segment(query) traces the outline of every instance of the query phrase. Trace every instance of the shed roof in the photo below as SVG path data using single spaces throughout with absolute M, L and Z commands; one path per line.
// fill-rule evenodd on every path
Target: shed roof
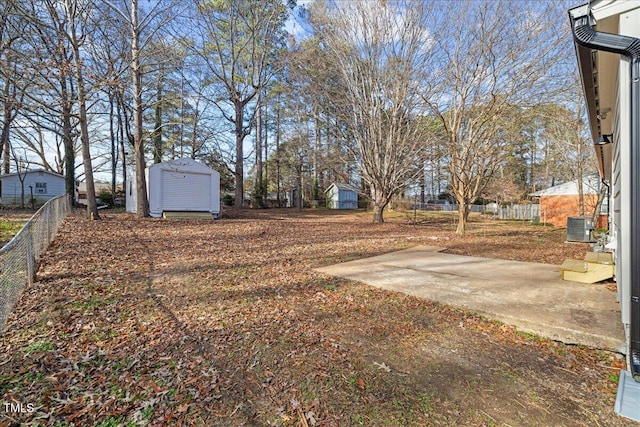
M 578 195 L 578 180 L 574 180 L 532 193 L 529 195 L 534 197 L 547 196 L 574 195 Z M 592 174 L 583 177 L 583 194 L 598 194 L 601 187 L 601 182 L 598 174 Z
M 197 161 L 190 158 L 178 158 L 165 162 L 152 164 L 147 168 L 151 169 L 149 170 L 157 168 L 164 170 L 169 169 L 177 171 L 187 171 L 192 172 L 197 171 L 198 173 L 209 174 L 218 174 L 219 172 Z
M 349 191 L 356 192 L 357 194 L 358 190 L 355 187 L 349 184 L 343 183 L 333 183 L 325 190 L 325 194 L 330 188 L 335 187 L 340 191 Z

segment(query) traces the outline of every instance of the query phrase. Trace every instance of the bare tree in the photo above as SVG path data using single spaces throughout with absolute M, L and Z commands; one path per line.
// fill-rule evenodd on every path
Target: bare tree
M 18 45 L 25 45 L 22 40 L 25 28 L 25 20 L 21 19 L 23 13 L 21 4 L 16 0 L 8 0 L 0 12 L 0 80 L 1 84 L 0 97 L 3 106 L 2 113 L 2 120 L 0 134 L 0 154 L 3 158 L 2 173 L 9 174 L 11 149 L 10 138 L 10 129 L 20 110 L 24 99 L 28 79 L 25 75 L 26 71 L 24 64 L 20 59 L 24 58 L 24 52 L 20 52 Z
M 77 116 L 74 111 L 76 92 L 76 86 L 72 68 L 73 55 L 67 35 L 67 20 L 63 7 L 58 7 L 62 3 L 51 0 L 24 0 L 24 10 L 19 11 L 19 19 L 29 24 L 23 35 L 25 42 L 29 47 L 29 54 L 20 58 L 33 75 L 34 85 L 25 94 L 25 106 L 21 113 L 24 124 L 18 131 L 18 136 L 22 135 L 23 142 L 40 159 L 43 166 L 48 169 L 45 159 L 52 150 L 40 142 L 52 139 L 56 139 L 56 161 L 59 165 L 57 172 L 64 165 L 66 193 L 73 196 L 75 192 L 77 140 Z M 40 138 L 43 131 L 48 133 L 49 138 Z M 32 139 L 33 133 L 38 135 L 37 142 Z M 60 151 L 60 141 L 63 149 Z
M 450 185 L 460 207 L 457 234 L 464 235 L 471 205 L 481 194 L 508 154 L 509 117 L 516 111 L 547 100 L 557 88 L 552 75 L 562 67 L 562 59 L 570 50 L 566 45 L 565 31 L 559 19 L 550 22 L 546 17 L 559 15 L 552 4 L 532 3 L 527 5 L 531 10 L 523 14 L 521 3 L 497 1 L 452 1 L 439 3 L 441 7 L 434 31 L 434 50 L 437 54 L 432 63 L 432 77 L 425 88 L 424 100 L 443 126 L 449 159 Z
M 104 99 L 99 105 L 109 118 L 108 144 L 109 162 L 111 177 L 111 194 L 116 194 L 119 161 L 122 162 L 122 172 L 123 182 L 126 181 L 126 158 L 124 154 L 127 150 L 129 141 L 125 137 L 129 130 L 124 128 L 125 117 L 126 113 L 122 107 L 121 102 L 127 87 L 129 62 L 128 57 L 129 46 L 128 25 L 110 8 L 106 8 L 100 11 L 100 21 L 109 24 L 96 26 L 95 33 L 92 38 L 92 42 L 87 48 L 87 52 L 99 78 L 100 93 Z
M 584 181 L 585 176 L 595 172 L 594 150 L 587 132 L 586 124 L 582 119 L 584 113 L 583 106 L 585 105 L 581 90 L 575 90 L 575 98 L 567 99 L 566 103 L 549 105 L 544 110 L 547 117 L 545 130 L 548 137 L 554 141 L 558 160 L 562 163 L 567 172 L 567 177 L 577 182 L 579 216 L 584 216 L 585 212 Z M 574 88 L 579 89 L 580 85 L 576 84 Z
M 33 121 L 31 117 L 23 115 L 24 123 L 18 125 L 13 128 L 13 140 L 26 150 L 25 152 L 29 151 L 35 158 L 31 157 L 30 162 L 33 165 L 40 166 L 45 170 L 61 174 L 64 174 L 64 167 L 62 161 L 64 157 L 62 143 L 59 138 L 55 137 L 53 142 L 51 136 L 45 128 L 41 127 L 38 123 Z M 50 158 L 46 155 L 51 153 L 54 149 L 56 154 L 52 162 Z
M 143 127 L 143 116 L 145 105 L 143 101 L 143 79 L 144 71 L 142 62 L 144 50 L 166 24 L 184 11 L 185 6 L 176 7 L 181 4 L 178 0 L 157 2 L 150 7 L 144 10 L 142 16 L 139 0 L 130 0 L 130 2 L 113 0 L 104 0 L 102 1 L 120 16 L 129 28 L 130 38 L 130 61 L 129 65 L 131 76 L 133 123 L 133 139 L 135 163 L 136 201 L 136 213 L 138 217 L 149 217 L 149 210 L 145 172 L 146 165 L 144 132 Z
M 27 173 L 29 169 L 29 162 L 26 156 L 18 156 L 14 146 L 10 146 L 12 156 L 15 164 L 16 174 L 19 180 L 21 187 L 21 191 L 20 208 L 23 209 L 25 208 L 25 181 Z
M 87 87 L 85 84 L 85 73 L 83 57 L 81 55 L 81 48 L 84 43 L 88 25 L 88 19 L 92 11 L 76 0 L 65 0 L 64 5 L 68 26 L 66 32 L 66 36 L 68 37 L 73 55 L 73 67 L 77 86 L 78 116 L 80 129 L 81 149 L 83 161 L 86 185 L 87 211 L 89 218 L 94 219 L 99 219 L 100 217 L 98 213 L 94 181 L 92 159 L 90 149 L 89 133 L 87 111 Z
M 284 42 L 283 26 L 287 15 L 286 8 L 281 0 L 262 0 L 258 1 L 242 0 L 225 0 L 217 2 L 198 2 L 198 13 L 196 17 L 200 34 L 194 38 L 193 48 L 203 60 L 221 88 L 213 97 L 219 101 L 217 105 L 224 118 L 233 126 L 235 141 L 235 207 L 242 207 L 244 196 L 244 139 L 251 132 L 255 111 L 248 111 L 249 105 L 279 70 L 277 59 Z
M 137 201 L 136 212 L 139 217 L 145 217 L 149 216 L 149 207 L 147 193 L 147 186 L 145 173 L 146 163 L 144 151 L 143 130 L 142 80 L 142 72 L 140 60 L 140 39 L 141 27 L 139 17 L 139 11 L 138 0 L 131 0 L 130 28 L 131 36 L 131 61 L 130 65 L 132 81 L 133 101 L 134 139 L 136 187 Z
M 370 2 L 355 1 L 351 2 L 318 2 L 311 10 L 312 20 L 321 39 L 329 48 L 346 92 L 347 104 L 342 118 L 349 126 L 350 137 L 354 140 L 347 145 L 358 167 L 360 175 L 370 187 L 374 222 L 384 222 L 383 213 L 393 194 L 402 189 L 420 172 L 424 149 L 420 126 L 417 119 L 423 112 L 418 86 L 426 78 L 425 71 L 430 60 L 432 41 L 428 26 L 431 10 L 427 3 L 406 1 Z

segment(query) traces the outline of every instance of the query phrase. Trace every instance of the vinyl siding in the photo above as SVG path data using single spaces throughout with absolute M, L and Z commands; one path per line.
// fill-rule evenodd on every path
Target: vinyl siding
M 50 173 L 39 171 L 27 172 L 24 178 L 24 196 L 25 204 L 29 204 L 29 200 L 31 196 L 31 192 L 30 185 L 33 189 L 33 196 L 36 201 L 36 204 L 40 205 L 53 198 L 66 193 L 64 177 L 50 174 Z M 17 174 L 12 174 L 1 179 L 2 183 L 2 192 L 1 196 L 3 205 L 19 205 L 21 202 L 22 189 L 20 179 Z M 36 188 L 38 183 L 46 184 L 46 189 Z

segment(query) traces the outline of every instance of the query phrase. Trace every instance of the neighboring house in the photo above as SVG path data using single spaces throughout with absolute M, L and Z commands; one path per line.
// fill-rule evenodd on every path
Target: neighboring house
M 611 208 L 609 242 L 607 246 L 614 252 L 616 281 L 626 339 L 626 350 L 628 371 L 623 371 L 620 377 L 616 412 L 640 422 L 640 332 L 640 55 L 640 2 L 630 1 L 596 0 L 570 10 L 570 18 L 589 120 L 591 136 L 594 143 L 600 176 L 611 188 L 609 201 Z
M 333 183 L 325 190 L 326 202 L 326 207 L 330 209 L 358 209 L 358 193 L 356 189 L 349 184 Z
M 35 205 L 41 205 L 53 198 L 66 193 L 64 176 L 59 174 L 43 170 L 32 170 L 19 173 L 13 173 L 0 176 L 1 185 L 2 191 L 0 196 L 2 205 L 21 205 L 21 202 L 24 188 L 24 205 L 29 207 L 32 194 Z M 21 183 L 22 177 L 24 180 L 24 187 Z
M 539 198 L 540 212 L 540 220 L 558 227 L 567 227 L 567 218 L 579 216 L 579 197 L 578 180 L 573 181 L 561 184 L 530 194 L 530 196 Z M 599 194 L 603 186 L 600 178 L 598 174 L 594 174 L 583 177 L 583 198 L 584 216 L 592 218 L 597 204 Z M 603 200 L 598 221 L 596 225 L 597 228 L 606 229 L 608 225 L 608 200 Z
M 281 191 L 278 198 L 278 192 L 268 192 L 267 194 L 266 201 L 267 207 L 285 207 L 288 200 L 288 196 L 286 192 Z
M 147 187 L 150 215 L 154 217 L 161 217 L 164 212 L 208 212 L 217 217 L 220 213 L 220 173 L 194 160 L 187 158 L 182 158 L 163 163 L 154 164 L 146 169 L 147 181 Z M 126 183 L 126 211 L 135 213 L 137 209 L 137 197 L 135 183 L 135 178 Z

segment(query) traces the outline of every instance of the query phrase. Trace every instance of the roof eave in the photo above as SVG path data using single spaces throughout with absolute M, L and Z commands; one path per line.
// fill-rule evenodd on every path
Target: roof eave
M 595 60 L 596 53 L 592 49 L 579 45 L 574 38 L 574 43 L 578 64 L 578 68 L 581 78 L 589 122 L 592 139 L 596 143 L 601 133 L 600 128 L 601 126 L 599 118 L 599 105 L 597 79 L 597 70 Z M 569 12 L 572 17 L 577 17 L 590 15 L 590 4 L 586 4 L 572 9 Z

